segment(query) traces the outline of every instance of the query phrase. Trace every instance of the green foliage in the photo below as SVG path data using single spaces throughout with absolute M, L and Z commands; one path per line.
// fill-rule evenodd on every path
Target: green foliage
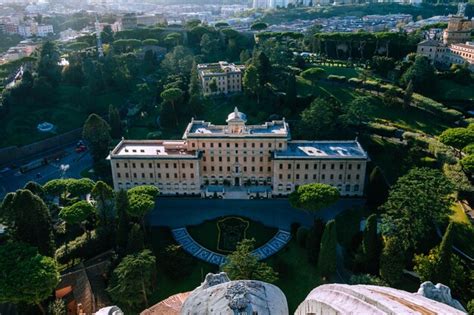
M 406 72 L 402 76 L 401 81 L 406 87 L 411 81 L 413 84 L 413 89 L 416 91 L 427 92 L 432 88 L 433 84 L 426 84 L 426 82 L 434 83 L 436 79 L 435 70 L 426 56 L 417 55 L 413 64 L 408 68 Z
M 456 121 L 463 117 L 462 113 L 456 110 L 447 108 L 442 104 L 422 95 L 417 93 L 413 93 L 412 99 L 416 107 L 420 108 L 420 109 L 439 116 L 443 119 L 449 121 Z
M 388 285 L 385 281 L 378 277 L 370 274 L 355 274 L 357 275 L 352 275 L 350 279 L 350 284 L 355 285 L 359 284 L 368 285 L 384 286 L 388 286 Z
M 327 78 L 328 80 L 340 82 L 346 82 L 347 79 L 346 76 L 340 75 L 328 75 Z
M 52 223 L 50 213 L 48 208 L 45 204 L 42 199 L 28 190 L 17 190 L 16 192 L 7 194 L 2 203 L 0 209 L 0 221 L 8 227 L 7 231 L 11 238 L 16 241 L 27 243 L 38 248 L 40 254 L 48 256 L 52 256 L 54 252 L 54 240 Z
M 275 282 L 278 278 L 278 274 L 269 266 L 265 263 L 259 262 L 256 256 L 252 252 L 254 247 L 255 239 L 243 239 L 237 246 L 236 251 L 227 256 L 227 262 L 222 266 L 222 270 L 227 273 L 227 274 L 231 280 L 258 280 L 270 283 Z
M 379 123 L 371 122 L 367 125 L 367 126 L 371 132 L 381 136 L 384 137 L 394 137 L 397 130 L 397 128 L 395 127 Z
M 128 236 L 127 249 L 127 253 L 131 254 L 136 253 L 144 249 L 144 235 L 142 230 L 141 229 L 140 225 L 136 224 L 133 224 L 131 228 Z
M 250 65 L 246 68 L 243 79 L 243 85 L 246 92 L 250 95 L 258 95 L 259 88 L 258 83 L 259 85 L 259 77 L 256 66 Z
M 338 189 L 332 186 L 325 184 L 317 183 L 309 184 L 298 186 L 296 190 L 290 194 L 289 199 L 290 204 L 294 207 L 311 211 L 315 212 L 320 210 L 336 202 L 339 198 L 339 193 Z
M 390 237 L 397 237 L 405 249 L 412 247 L 416 248 L 423 239 L 433 231 L 433 222 L 440 223 L 451 213 L 451 205 L 452 201 L 450 195 L 453 191 L 453 187 L 451 183 L 440 171 L 426 168 L 413 168 L 405 175 L 399 178 L 390 191 L 388 199 L 386 203 L 380 208 L 385 212 L 382 216 L 383 235 Z
M 128 190 L 127 192 L 129 196 L 129 197 L 135 194 L 146 195 L 154 199 L 155 198 L 158 196 L 159 192 L 158 188 L 152 185 L 139 185 L 141 186 L 136 186 Z
M 260 31 L 265 29 L 269 26 L 265 23 L 261 22 L 258 22 L 251 25 L 251 30 L 258 31 Z
M 314 67 L 316 68 L 310 68 L 302 72 L 301 75 L 304 78 L 313 82 L 314 85 L 314 82 L 323 78 L 326 76 L 326 72 L 324 69 Z
M 369 205 L 373 208 L 377 208 L 383 204 L 386 200 L 388 196 L 388 191 L 389 187 L 381 170 L 377 165 L 372 171 L 369 176 L 368 185 L 366 190 L 367 194 L 367 201 Z
M 472 154 L 474 154 L 474 143 L 472 143 L 467 145 L 461 150 L 465 153 L 469 155 Z
M 49 181 L 43 186 L 43 187 L 46 193 L 47 194 L 51 196 L 58 196 L 65 192 L 67 188 L 67 180 L 61 179 L 54 179 Z
M 141 310 L 149 306 L 148 303 L 148 297 L 151 293 L 152 289 L 152 283 L 153 277 L 156 271 L 156 259 L 149 250 L 143 250 L 142 252 L 135 254 L 125 256 L 116 268 L 114 269 L 111 282 L 107 290 L 114 302 L 130 309 Z
M 371 111 L 373 108 L 374 98 L 369 96 L 356 96 L 352 101 L 348 103 L 345 109 L 345 113 L 341 117 L 343 122 L 350 126 L 360 126 L 371 118 L 370 115 Z
M 144 194 L 129 194 L 129 201 L 128 214 L 133 217 L 141 219 L 150 211 L 154 208 L 155 203 L 154 198 L 148 195 Z
M 25 184 L 24 189 L 28 190 L 42 199 L 44 199 L 45 193 L 46 195 L 44 188 L 39 184 L 33 181 L 30 181 Z
M 299 125 L 300 134 L 309 139 L 327 139 L 334 138 L 335 135 L 340 133 L 340 130 L 343 129 L 339 117 L 342 113 L 342 105 L 334 98 L 316 98 L 301 114 L 301 121 Z
M 325 277 L 329 277 L 331 275 L 336 272 L 337 250 L 337 239 L 336 224 L 335 220 L 331 220 L 327 222 L 327 223 L 322 236 L 321 244 L 321 248 L 319 253 L 318 264 L 318 269 L 321 275 Z
M 128 214 L 129 210 L 129 201 L 127 191 L 122 189 L 117 192 L 115 199 L 115 210 L 118 216 L 118 223 L 116 236 L 116 240 L 117 246 L 122 247 L 120 248 L 125 248 L 128 240 L 128 235 L 130 228 L 130 222 Z
M 325 228 L 324 222 L 320 219 L 315 220 L 313 225 L 309 231 L 305 244 L 307 252 L 309 262 L 315 265 L 318 261 L 320 251 L 321 247 L 321 241 Z
M 66 182 L 66 186 L 67 190 L 71 195 L 72 196 L 83 196 L 91 192 L 95 184 L 91 179 L 87 178 L 83 178 L 79 179 L 67 179 Z
M 380 261 L 380 274 L 381 278 L 385 281 L 391 286 L 395 286 L 400 282 L 405 264 L 404 263 L 404 252 L 403 247 L 400 241 L 396 238 L 391 237 L 385 240 L 385 245 L 381 254 Z
M 17 304 L 22 303 L 39 305 L 44 300 L 51 296 L 53 291 L 59 283 L 60 277 L 56 263 L 52 258 L 40 255 L 35 248 L 22 243 L 14 243 L 10 242 L 0 246 L 0 270 L 3 270 L 0 274 L 0 303 L 12 303 Z
M 468 193 L 474 191 L 474 187 L 471 184 L 468 178 L 462 168 L 460 164 L 452 164 L 454 165 L 447 164 L 443 164 L 443 173 L 448 179 L 451 183 L 456 191 L 460 193 Z
M 181 245 L 175 245 L 173 244 L 166 247 L 159 257 L 160 261 L 160 265 L 165 273 L 172 279 L 176 280 L 180 280 L 186 278 L 189 274 L 192 269 L 194 263 L 192 257 L 182 249 Z
M 467 304 L 467 310 L 469 315 L 474 315 L 474 299 L 471 299 Z
M 474 174 L 474 154 L 470 154 L 462 158 L 460 162 L 462 166 L 462 167 L 466 172 L 470 174 Z
M 80 224 L 91 216 L 96 213 L 96 209 L 87 201 L 83 200 L 79 201 L 68 207 L 64 207 L 59 213 L 59 217 L 65 221 L 69 224 Z
M 110 133 L 112 138 L 117 139 L 121 137 L 122 135 L 122 124 L 119 112 L 117 108 L 111 104 L 109 105 L 108 116 L 108 120 L 111 128 Z
M 55 300 L 50 302 L 48 306 L 48 314 L 51 315 L 67 315 L 67 309 L 64 300 L 56 298 Z
M 373 56 L 371 59 L 371 65 L 375 72 L 385 77 L 389 72 L 395 68 L 395 60 L 392 58 L 384 56 Z
M 113 210 L 113 200 L 114 194 L 112 188 L 103 181 L 97 181 L 91 192 L 92 198 L 96 201 L 96 205 L 101 222 L 102 225 L 106 226 L 107 224 L 115 219 L 115 214 Z
M 474 130 L 467 128 L 451 128 L 446 130 L 439 136 L 439 140 L 446 145 L 451 146 L 459 150 L 463 149 L 465 147 L 470 144 L 474 143 Z
M 98 229 L 97 231 L 92 231 L 89 236 L 85 233 L 64 245 L 60 246 L 56 251 L 55 256 L 57 261 L 62 264 L 66 264 L 70 262 L 75 259 L 88 259 L 93 257 L 109 249 L 112 245 L 110 241 L 110 235 L 106 233 L 106 230 L 102 230 Z
M 84 140 L 88 142 L 90 146 L 92 156 L 95 163 L 102 161 L 107 156 L 111 140 L 110 133 L 110 127 L 106 121 L 99 116 L 95 114 L 91 114 L 87 119 L 84 124 L 83 131 L 82 135 Z
M 366 222 L 366 226 L 363 233 L 362 248 L 362 255 L 364 256 L 365 268 L 367 270 L 376 275 L 378 268 L 377 263 L 379 256 L 380 249 L 378 233 L 377 228 L 377 217 L 374 213 L 368 217 Z

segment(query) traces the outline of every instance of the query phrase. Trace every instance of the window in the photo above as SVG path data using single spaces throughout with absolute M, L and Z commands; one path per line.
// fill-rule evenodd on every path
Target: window
M 316 174 L 313 174 L 313 180 L 316 180 L 316 176 L 317 178 Z
M 135 173 L 133 173 L 133 177 L 136 178 L 137 178 L 137 174 Z
M 335 164 L 331 164 L 331 170 L 333 170 L 335 168 Z
M 150 178 L 151 178 L 155 177 L 153 175 L 153 173 L 149 173 Z
M 325 170 L 326 168 L 326 164 L 322 164 L 322 169 Z
M 169 168 L 169 164 L 167 163 L 165 163 L 165 168 L 168 169 Z
M 136 168 L 136 164 L 134 163 L 132 163 L 132 168 Z
M 210 160 L 212 161 L 210 162 L 214 162 L 214 157 L 212 155 Z
M 151 162 L 150 164 L 149 162 L 148 167 L 151 168 L 153 167 Z
M 359 180 L 360 176 L 358 173 L 356 176 L 356 180 Z
M 252 157 L 251 160 L 253 162 L 255 162 L 255 157 Z
M 222 144 L 220 143 L 218 143 L 218 147 L 221 148 L 222 146 Z
M 235 143 L 235 148 L 238 148 L 238 143 Z
M 230 166 L 227 166 L 227 172 L 230 172 Z
M 252 148 L 255 148 L 255 143 L 252 143 L 251 147 L 252 145 Z
M 160 168 L 160 163 L 157 163 L 156 166 L 158 168 Z
M 330 179 L 333 180 L 334 179 L 334 175 L 332 174 L 330 174 Z
M 121 174 L 119 173 L 117 173 L 117 177 L 120 178 L 121 178 Z
M 346 185 L 345 187 L 345 191 L 348 192 L 350 191 L 350 185 Z
M 255 172 L 255 167 L 253 165 L 251 168 L 252 173 L 253 172 Z
M 227 162 L 230 162 L 230 157 L 227 157 Z
M 129 178 L 129 173 L 125 173 L 125 177 L 128 178 Z
M 263 172 L 263 167 L 261 165 L 259 168 L 260 173 L 261 172 Z
M 357 192 L 359 191 L 359 185 L 355 184 L 357 185 L 354 185 L 354 191 Z
M 219 166 L 219 171 L 222 172 L 223 170 L 222 166 Z
M 263 157 L 260 157 L 260 162 L 263 162 Z
M 361 168 L 361 164 L 357 164 L 357 170 L 360 170 Z
M 279 143 L 279 148 L 282 148 L 282 143 Z
M 247 147 L 247 143 L 245 141 L 243 144 L 244 149 L 245 148 Z
M 243 157 L 243 162 L 247 162 L 247 157 Z
M 185 169 L 185 163 L 182 163 L 182 164 L 181 168 L 184 169 Z
M 226 143 L 226 147 L 229 148 L 230 147 L 230 143 Z
M 203 171 L 206 172 L 207 171 L 207 167 L 205 166 L 203 166 Z
M 281 181 L 282 177 L 282 174 L 279 174 L 279 178 Z
M 195 143 L 193 141 L 192 146 L 192 148 L 195 148 Z
M 191 173 L 190 176 L 193 180 L 194 177 L 194 173 Z
M 308 170 L 309 169 L 309 165 L 307 164 L 305 164 L 305 169 Z
M 268 143 L 268 148 L 272 148 L 272 143 Z
M 206 162 L 206 158 L 207 157 L 203 156 L 203 162 Z
M 166 178 L 169 179 L 170 178 L 169 173 L 166 173 Z
M 304 177 L 305 180 L 309 179 L 308 178 L 308 174 L 305 174 Z
M 176 169 L 177 167 L 177 163 L 173 163 L 173 168 Z
M 260 143 L 260 148 L 263 148 L 263 143 Z
M 271 167 L 269 167 L 271 166 L 267 167 L 267 171 L 270 172 L 271 172 Z
M 193 163 L 190 163 L 190 168 L 193 169 L 194 165 Z
M 218 158 L 219 162 L 222 162 L 222 157 L 220 155 Z
M 202 143 L 202 148 L 205 148 L 206 147 L 206 143 Z
M 161 179 L 161 173 L 156 174 L 159 176 L 157 177 Z
M 245 172 L 247 172 L 247 167 L 245 165 L 243 168 L 244 173 Z
M 238 163 L 239 161 L 238 157 L 236 155 L 235 160 L 235 162 Z
M 176 173 L 174 173 L 174 178 L 178 178 L 178 174 Z
M 352 168 L 352 164 L 348 164 L 348 169 L 351 170 Z
M 128 163 L 124 163 L 124 167 L 127 168 L 128 168 Z
M 212 143 L 210 143 L 210 147 L 213 148 L 214 146 L 214 144 Z
M 321 177 L 322 180 L 326 179 L 325 178 L 325 174 L 322 174 Z
M 299 176 L 300 178 L 299 174 L 296 174 L 296 179 L 299 180 Z
M 282 165 L 280 162 L 279 167 L 280 170 L 283 169 L 283 163 Z
M 296 165 L 296 169 L 300 169 L 300 164 L 298 162 Z
M 288 174 L 287 177 L 287 179 L 291 179 L 291 174 Z
M 339 168 L 340 168 L 341 171 L 343 168 L 343 164 L 341 163 Z
M 351 175 L 349 173 L 347 176 L 347 180 L 350 180 L 351 179 Z
M 338 178 L 340 179 L 338 180 L 342 180 L 342 174 L 339 174 Z
M 288 164 L 288 168 L 290 171 L 291 167 L 291 164 Z
M 120 168 L 120 163 L 116 163 L 116 168 Z
M 211 166 L 211 171 L 214 172 L 215 171 L 215 167 L 213 166 Z

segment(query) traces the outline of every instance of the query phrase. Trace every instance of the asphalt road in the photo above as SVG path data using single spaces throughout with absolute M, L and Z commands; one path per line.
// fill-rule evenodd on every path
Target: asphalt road
M 63 149 L 67 152 L 67 155 L 57 161 L 51 163 L 30 171 L 23 174 L 17 169 L 0 172 L 0 199 L 4 197 L 9 192 L 11 192 L 23 187 L 29 181 L 35 181 L 41 184 L 43 184 L 49 180 L 63 177 L 68 178 L 80 178 L 80 172 L 92 165 L 92 159 L 89 153 L 75 153 L 75 146 L 70 146 Z M 60 168 L 61 164 L 69 165 L 69 169 L 63 174 Z M 38 173 L 41 174 L 41 178 L 37 178 Z
M 214 219 L 223 216 L 233 215 L 246 217 L 264 224 L 270 226 L 289 231 L 292 223 L 297 222 L 304 226 L 311 226 L 313 219 L 313 214 L 300 210 L 291 207 L 287 199 L 247 200 L 209 199 L 177 198 L 158 198 L 155 209 L 147 216 L 147 223 L 152 226 L 167 226 L 171 228 L 176 228 L 199 224 L 204 221 Z M 338 214 L 348 209 L 363 205 L 365 203 L 364 199 L 350 198 L 345 198 L 340 200 L 335 204 L 318 212 L 316 216 L 326 221 L 332 219 Z

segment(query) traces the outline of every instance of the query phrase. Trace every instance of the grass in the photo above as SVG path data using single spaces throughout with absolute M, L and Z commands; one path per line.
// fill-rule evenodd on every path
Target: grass
M 344 76 L 347 78 L 358 77 L 359 75 L 359 69 L 353 67 L 333 66 L 317 66 L 315 67 L 321 68 L 325 70 L 327 75 L 337 75 Z
M 227 251 L 218 250 L 219 234 L 217 224 L 222 218 L 207 221 L 195 226 L 191 226 L 187 227 L 189 234 L 200 244 L 206 248 L 216 252 L 227 254 Z M 263 245 L 271 239 L 276 233 L 278 229 L 269 227 L 257 222 L 242 218 L 250 223 L 246 231 L 245 237 L 249 239 L 254 238 L 255 240 L 255 247 L 257 248 Z M 221 244 L 223 236 L 221 233 Z M 225 231 L 220 232 L 225 234 Z

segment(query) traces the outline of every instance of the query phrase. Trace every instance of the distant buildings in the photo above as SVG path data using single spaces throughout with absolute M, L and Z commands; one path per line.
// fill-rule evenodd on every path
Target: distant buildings
M 237 93 L 242 91 L 242 82 L 245 66 L 241 65 L 237 65 L 223 61 L 207 64 L 199 64 L 197 68 L 202 91 L 204 95 L 223 94 Z
M 133 13 L 128 13 L 130 14 L 125 14 L 121 19 L 121 28 L 125 30 L 128 29 L 132 29 L 136 28 L 140 26 L 153 26 L 157 24 L 164 23 L 166 22 L 164 16 L 160 14 L 156 14 L 152 15 L 153 14 L 145 15 L 137 15 Z
M 474 27 L 473 21 L 465 18 L 463 6 L 460 6 L 458 14 L 449 17 L 448 27 L 443 31 L 442 42 L 434 39 L 425 40 L 419 43 L 417 47 L 417 53 L 425 56 L 430 59 L 433 63 L 445 66 L 450 66 L 454 64 L 465 64 L 467 63 L 470 70 L 474 72 L 474 42 L 469 42 L 471 32 Z
M 12 22 L 6 22 L 0 23 L 1 27 L 0 28 L 5 32 L 9 34 L 18 34 L 21 36 L 26 38 L 35 36 L 40 37 L 46 37 L 50 34 L 54 33 L 53 26 L 48 24 L 40 24 L 34 21 L 29 21 L 23 22 L 18 23 Z
M 193 119 L 188 125 L 181 141 L 173 140 L 122 140 L 111 152 L 109 157 L 111 165 L 114 186 L 115 190 L 126 189 L 139 185 L 155 185 L 165 195 L 199 195 L 210 185 L 224 185 L 236 187 L 255 185 L 268 189 L 274 197 L 288 195 L 299 185 L 319 182 L 337 187 L 342 195 L 360 197 L 363 193 L 368 156 L 357 141 L 312 141 L 292 140 L 288 123 L 283 119 L 256 125 L 247 125 L 247 116 L 236 109 L 227 116 L 226 125 L 214 125 L 209 122 Z

